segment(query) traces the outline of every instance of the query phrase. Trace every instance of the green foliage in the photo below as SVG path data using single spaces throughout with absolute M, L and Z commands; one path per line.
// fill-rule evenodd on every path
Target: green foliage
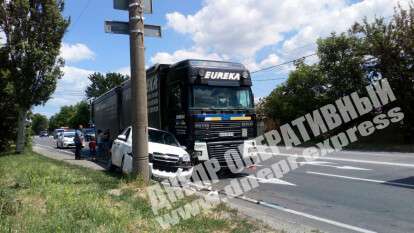
M 357 50 L 360 48 L 361 40 L 355 37 L 346 35 L 344 33 L 339 36 L 333 33 L 331 36 L 325 39 L 320 39 L 317 41 L 318 47 L 318 51 L 317 53 L 320 59 L 319 66 L 320 74 L 326 77 L 326 81 L 333 87 L 328 90 L 328 94 L 332 100 L 336 99 L 353 92 L 361 89 L 369 83 L 365 72 L 361 64 L 363 63 L 364 59 L 363 55 Z
M 402 107 L 406 117 L 406 125 L 408 130 L 414 130 L 414 51 L 414 6 L 412 1 L 409 9 L 405 10 L 400 7 L 396 8 L 393 19 L 387 24 L 384 19 L 380 18 L 371 23 L 366 20 L 362 23 L 356 23 L 352 28 L 351 32 L 353 36 L 362 35 L 360 53 L 369 58 L 364 65 L 373 77 L 380 77 L 387 78 L 394 89 L 398 100 L 398 104 Z
M 61 42 L 64 34 L 69 24 L 68 20 L 64 19 L 61 13 L 63 10 L 63 1 L 49 0 L 15 0 L 13 1 L 3 1 L 0 8 L 0 24 L 6 35 L 7 42 L 4 48 L 10 59 L 7 60 L 7 67 L 13 75 L 12 83 L 14 94 L 18 97 L 25 97 L 23 98 L 15 98 L 19 108 L 27 110 L 33 106 L 45 103 L 50 97 L 56 87 L 57 79 L 62 76 L 61 68 L 64 61 L 58 58 L 60 51 Z
M 16 137 L 17 117 L 17 107 L 15 103 L 15 97 L 11 83 L 12 76 L 10 75 L 10 71 L 7 69 L 5 60 L 7 59 L 7 54 L 4 48 L 0 47 L 0 113 L 0 152 L 7 151 L 13 143 L 13 141 Z
M 64 127 L 69 127 L 69 120 L 75 115 L 76 111 L 74 107 L 75 106 L 63 106 L 58 113 L 52 116 L 49 121 L 49 130 L 51 131 L 57 128 Z
M 31 129 L 32 131 L 35 135 L 39 135 L 40 133 L 40 132 L 48 130 L 49 124 L 48 118 L 45 116 L 41 114 L 34 114 L 31 118 L 32 121 L 31 125 Z
M 80 124 L 84 126 L 88 125 L 90 121 L 90 111 L 88 103 L 85 101 L 81 101 L 83 102 L 80 102 L 75 105 L 69 106 L 65 106 L 61 107 L 60 111 L 56 114 L 50 118 L 49 130 L 52 131 L 57 128 L 64 127 L 77 128 Z
M 316 108 L 325 104 L 328 99 L 325 93 L 327 82 L 321 72 L 316 65 L 312 65 L 312 66 L 300 63 L 295 71 L 291 72 L 286 83 L 276 88 L 264 101 L 263 108 L 264 114 L 273 119 L 277 119 L 282 124 L 292 120 L 309 112 Z
M 4 32 L 6 43 L 0 49 L 0 61 L 1 91 L 0 111 L 6 115 L 0 119 L 6 127 L 1 129 L 5 137 L 0 139 L 0 150 L 11 141 L 16 134 L 15 129 L 17 120 L 19 129 L 24 129 L 24 115 L 35 105 L 43 104 L 48 100 L 55 89 L 57 81 L 62 75 L 61 68 L 63 65 L 63 60 L 58 58 L 60 51 L 61 42 L 64 34 L 69 24 L 68 20 L 64 19 L 61 13 L 63 10 L 63 0 L 14 0 L 12 1 L 0 1 L 0 30 Z M 23 138 L 24 134 L 20 133 L 18 141 L 24 142 Z M 17 114 L 21 116 L 19 121 Z
M 118 73 L 108 73 L 104 75 L 100 73 L 93 73 L 88 77 L 91 82 L 90 86 L 88 86 L 86 90 L 86 94 L 88 98 L 96 98 L 100 96 L 115 87 L 118 86 L 128 79 L 128 76 L 123 75 Z
M 264 101 L 261 105 L 261 111 L 276 121 L 288 122 L 327 103 L 333 103 L 336 99 L 355 91 L 363 90 L 366 85 L 379 78 L 387 78 L 394 90 L 398 100 L 398 105 L 402 107 L 405 114 L 404 126 L 409 135 L 414 129 L 414 23 L 414 7 L 412 3 L 407 11 L 397 6 L 393 19 L 388 22 L 381 18 L 377 18 L 374 22 L 370 23 L 366 20 L 361 23 L 355 23 L 348 32 L 337 35 L 333 33 L 330 37 L 317 40 L 319 62 L 311 66 L 300 64 L 295 71 L 291 72 L 286 83 L 276 88 Z
M 69 120 L 69 126 L 72 128 L 77 128 L 79 125 L 88 126 L 88 125 L 90 121 L 90 109 L 88 103 L 84 101 L 82 101 L 74 106 L 75 108 L 75 113 L 73 117 Z

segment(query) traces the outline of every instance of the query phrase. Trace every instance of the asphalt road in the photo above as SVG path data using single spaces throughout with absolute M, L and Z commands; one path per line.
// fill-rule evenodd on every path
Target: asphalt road
M 300 167 L 288 173 L 281 179 L 258 180 L 260 186 L 244 194 L 243 198 L 248 198 L 250 202 L 238 199 L 231 200 L 230 204 L 246 214 L 259 219 L 275 227 L 282 228 L 289 232 L 306 232 L 316 228 L 323 232 L 380 232 L 389 233 L 398 232 L 405 233 L 414 232 L 414 153 L 351 152 L 345 151 L 335 153 L 311 162 L 299 163 Z M 55 142 L 49 138 L 36 138 L 34 144 L 40 147 L 54 151 Z M 271 159 L 258 166 L 257 170 L 268 167 L 286 157 L 273 154 Z M 219 183 L 212 186 L 214 190 L 221 190 L 232 180 L 238 178 L 221 178 Z M 239 175 L 239 178 L 244 178 L 252 174 Z M 60 153 L 72 153 L 74 152 L 60 150 Z M 250 201 L 261 201 L 261 204 L 254 204 Z

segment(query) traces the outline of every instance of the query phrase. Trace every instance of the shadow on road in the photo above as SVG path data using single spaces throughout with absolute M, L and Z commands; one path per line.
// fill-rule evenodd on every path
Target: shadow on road
M 414 176 L 410 176 L 412 177 L 409 177 L 401 179 L 387 181 L 386 185 L 396 186 L 399 187 L 411 189 L 414 189 Z

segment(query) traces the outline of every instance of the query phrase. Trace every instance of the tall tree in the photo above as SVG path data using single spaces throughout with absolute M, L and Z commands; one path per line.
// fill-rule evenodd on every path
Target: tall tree
M 414 36 L 414 6 L 412 1 L 407 10 L 399 6 L 395 10 L 394 16 L 388 23 L 382 18 L 376 19 L 372 24 L 365 20 L 361 23 L 356 23 L 352 28 L 351 32 L 353 36 L 362 36 L 362 45 L 359 49 L 359 52 L 366 57 L 371 58 L 363 65 L 370 73 L 372 77 L 378 77 L 387 78 L 392 86 L 396 90 L 397 101 L 400 107 L 402 107 L 406 116 L 404 122 L 407 139 L 413 138 L 414 130 Z
M 75 112 L 75 113 L 72 118 L 69 119 L 69 126 L 72 128 L 76 128 L 80 125 L 82 125 L 85 127 L 87 127 L 89 125 L 90 121 L 90 112 L 88 103 L 84 101 L 83 101 L 81 102 L 80 102 L 74 106 Z
M 49 130 L 53 130 L 61 127 L 65 127 L 76 128 L 78 125 L 83 124 L 81 125 L 86 126 L 89 124 L 90 120 L 90 112 L 88 103 L 85 101 L 81 101 L 75 105 L 69 106 L 65 106 L 61 107 L 60 111 L 54 115 L 50 118 Z
M 90 98 L 96 98 L 100 96 L 115 87 L 118 86 L 128 79 L 128 76 L 123 75 L 119 73 L 108 73 L 104 75 L 100 73 L 93 73 L 88 77 L 91 82 L 91 84 L 87 87 L 86 92 L 87 97 Z
M 355 23 L 348 32 L 337 35 L 333 33 L 330 37 L 318 40 L 318 50 L 319 62 L 313 66 L 298 66 L 296 70 L 290 73 L 288 81 L 274 90 L 266 99 L 262 106 L 266 115 L 283 122 L 291 120 L 298 114 L 308 111 L 309 107 L 318 108 L 318 95 L 313 96 L 308 85 L 302 85 L 306 83 L 321 82 L 326 83 L 324 99 L 331 101 L 355 91 L 364 90 L 364 86 L 379 78 L 387 78 L 394 89 L 397 96 L 399 106 L 403 108 L 405 114 L 404 127 L 408 139 L 413 137 L 414 127 L 414 29 L 414 6 L 412 2 L 408 9 L 402 9 L 399 5 L 395 10 L 394 16 L 389 22 L 380 17 L 371 22 L 365 20 L 361 23 Z
M 32 132 L 37 135 L 41 133 L 40 132 L 48 130 L 48 128 L 49 122 L 47 117 L 41 114 L 34 114 L 31 118 L 32 121 L 31 126 Z
M 60 109 L 60 111 L 50 118 L 49 122 L 49 130 L 53 130 L 62 127 L 69 127 L 70 125 L 70 119 L 71 119 L 75 116 L 76 112 L 75 107 L 73 106 L 62 106 Z
M 296 70 L 290 73 L 287 81 L 283 85 L 279 86 L 274 90 L 271 93 L 265 100 L 262 107 L 265 115 L 282 124 L 288 122 L 309 112 L 318 107 L 323 105 L 327 102 L 328 98 L 325 93 L 327 89 L 327 81 L 324 75 L 322 74 L 317 65 L 307 65 L 300 62 L 297 66 Z
M 325 39 L 320 39 L 317 41 L 318 47 L 317 53 L 320 59 L 319 66 L 320 71 L 324 74 L 327 79 L 327 82 L 333 87 L 328 90 L 329 95 L 332 99 L 336 99 L 353 92 L 361 89 L 369 83 L 364 69 L 362 65 L 364 61 L 364 57 L 358 49 L 360 46 L 361 42 L 360 38 L 343 33 L 338 36 L 334 32 L 331 36 Z
M 6 36 L 6 42 L 5 49 L 8 55 L 7 64 L 8 69 L 13 76 L 12 83 L 14 95 L 17 96 L 16 101 L 18 112 L 18 133 L 16 145 L 16 152 L 21 153 L 24 147 L 26 116 L 28 111 L 35 105 L 44 104 L 50 97 L 56 87 L 57 80 L 63 75 L 61 69 L 63 65 L 64 61 L 58 57 L 62 39 L 69 23 L 62 15 L 64 4 L 64 0 L 19 0 L 7 1 L 3 0 L 0 6 L 0 24 L 3 29 Z
M 10 71 L 6 68 L 7 60 L 7 55 L 6 51 L 4 47 L 0 47 L 0 114 L 0 152 L 8 150 L 16 137 L 17 115 L 15 100 L 15 96 L 13 92 L 13 87 L 11 84 L 12 77 Z

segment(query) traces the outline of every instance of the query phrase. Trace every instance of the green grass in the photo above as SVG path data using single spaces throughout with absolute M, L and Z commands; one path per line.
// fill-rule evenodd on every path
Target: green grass
M 162 231 L 155 219 L 145 193 L 145 188 L 138 182 L 131 182 L 116 174 L 104 173 L 69 165 L 62 162 L 53 161 L 31 152 L 20 155 L 6 155 L 0 157 L 0 232 L 54 232 L 171 232 L 232 232 L 236 233 L 260 231 L 268 232 L 270 230 L 261 224 L 240 217 L 237 212 L 221 205 L 212 211 L 184 221 L 166 231 Z M 110 194 L 110 190 L 119 190 L 120 196 Z

